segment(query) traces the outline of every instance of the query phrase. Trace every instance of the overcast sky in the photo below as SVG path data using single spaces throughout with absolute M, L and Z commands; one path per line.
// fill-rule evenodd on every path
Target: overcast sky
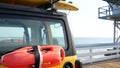
M 71 11 L 68 16 L 70 26 L 72 33 L 74 37 L 113 37 L 113 21 L 104 20 L 98 19 L 98 7 L 106 6 L 109 5 L 105 2 L 101 0 L 66 0 L 68 1 L 72 1 L 74 5 L 78 6 L 79 7 L 79 11 Z

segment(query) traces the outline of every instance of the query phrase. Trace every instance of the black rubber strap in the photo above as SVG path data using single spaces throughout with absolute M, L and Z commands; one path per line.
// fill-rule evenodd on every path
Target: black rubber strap
M 35 56 L 35 68 L 39 68 L 40 66 L 40 62 L 41 58 L 40 60 L 41 57 L 39 51 L 39 47 L 37 46 L 33 46 L 34 51 L 35 53 L 34 52 Z

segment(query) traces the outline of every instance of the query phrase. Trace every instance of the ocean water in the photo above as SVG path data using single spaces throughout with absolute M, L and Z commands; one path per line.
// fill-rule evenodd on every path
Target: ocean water
M 111 43 L 113 43 L 113 38 L 103 37 L 75 37 L 74 40 L 76 46 L 82 46 L 87 45 L 91 45 L 94 44 L 92 45 L 98 44 Z
M 91 44 L 95 44 L 108 43 L 113 43 L 113 38 L 99 37 L 75 37 L 74 39 L 73 37 L 75 45 L 82 45 L 80 46 L 85 45 L 86 45 L 89 44 L 87 45 Z M 0 37 L 0 40 L 10 39 L 11 38 L 4 37 Z M 58 40 L 58 41 L 62 43 L 63 41 L 62 42 L 63 38 L 60 37 L 56 39 Z M 21 38 L 19 37 L 12 37 L 16 39 Z

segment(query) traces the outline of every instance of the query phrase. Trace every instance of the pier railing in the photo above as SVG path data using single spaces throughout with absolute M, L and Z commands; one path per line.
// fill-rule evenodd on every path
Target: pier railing
M 120 45 L 108 45 L 106 46 L 92 46 L 82 47 L 76 48 L 77 50 L 77 55 L 79 59 L 83 64 L 96 62 L 100 61 L 107 60 L 115 58 L 119 58 L 120 56 Z

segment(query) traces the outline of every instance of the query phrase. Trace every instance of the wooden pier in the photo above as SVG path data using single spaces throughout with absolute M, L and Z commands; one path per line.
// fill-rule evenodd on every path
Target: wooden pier
M 120 68 L 120 58 L 116 58 L 118 59 L 115 59 L 104 61 L 94 63 L 90 64 L 85 64 L 84 63 L 83 68 Z
M 75 48 L 77 49 L 77 55 L 79 59 L 83 64 L 83 68 L 120 68 L 120 44 L 116 44 L 112 45 L 114 44 L 108 44 L 110 45 L 104 44 L 105 45 L 101 44 L 100 45 L 102 46 L 96 46 L 98 45 L 92 46 L 83 47 L 79 47 Z

